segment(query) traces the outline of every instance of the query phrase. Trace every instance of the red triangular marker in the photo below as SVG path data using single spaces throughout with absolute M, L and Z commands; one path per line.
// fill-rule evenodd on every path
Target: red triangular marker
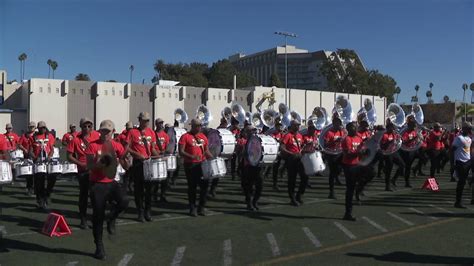
M 422 189 L 425 189 L 433 191 L 439 191 L 439 188 L 438 183 L 435 178 L 436 177 L 431 177 L 426 179 L 422 187 Z
M 65 220 L 63 216 L 56 213 L 50 213 L 48 216 L 46 221 L 41 232 L 51 237 L 54 236 L 58 236 L 58 237 L 71 234 L 71 231 Z

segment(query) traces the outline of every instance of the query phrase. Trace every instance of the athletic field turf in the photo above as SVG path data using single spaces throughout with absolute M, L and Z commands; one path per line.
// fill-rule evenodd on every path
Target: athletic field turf
M 77 206 L 78 189 L 76 182 L 69 180 L 58 181 L 50 203 L 51 210 L 64 215 L 73 232 L 69 237 L 51 238 L 39 233 L 48 214 L 36 208 L 35 199 L 26 196 L 23 182 L 5 188 L 0 193 L 0 201 L 3 211 L 1 218 L 3 233 L 0 249 L 0 265 L 233 265 L 266 264 L 289 265 L 312 265 L 451 264 L 474 264 L 474 258 L 474 205 L 469 205 L 471 197 L 470 189 L 467 184 L 464 195 L 464 203 L 469 209 L 454 209 L 455 184 L 448 181 L 447 173 L 441 173 L 438 178 L 441 190 L 437 192 L 419 190 L 426 177 L 418 177 L 412 181 L 413 189 L 404 189 L 402 177 L 396 192 L 384 192 L 383 180 L 376 178 L 367 189 L 361 205 L 354 204 L 354 212 L 357 222 L 341 221 L 344 210 L 344 186 L 336 186 L 338 200 L 328 200 L 327 177 L 310 177 L 313 189 L 308 189 L 304 197 L 304 205 L 297 207 L 290 206 L 284 182 L 280 181 L 281 192 L 272 192 L 271 181 L 267 178 L 258 213 L 246 211 L 238 180 L 233 181 L 228 177 L 221 179 L 216 198 L 208 201 L 209 217 L 188 217 L 185 181 L 183 175 L 168 194 L 168 204 L 154 203 L 153 210 L 154 222 L 137 223 L 133 196 L 126 212 L 119 218 L 116 235 L 110 237 L 104 228 L 104 242 L 107 254 L 107 261 L 97 261 L 92 256 L 95 248 L 91 230 L 78 229 Z

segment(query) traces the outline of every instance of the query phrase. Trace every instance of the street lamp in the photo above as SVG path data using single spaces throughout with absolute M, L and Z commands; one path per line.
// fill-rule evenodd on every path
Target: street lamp
M 279 35 L 281 35 L 285 37 L 285 89 L 289 88 L 288 87 L 288 84 L 287 79 L 288 81 L 287 72 L 287 39 L 288 37 L 292 37 L 294 38 L 298 37 L 295 33 L 285 32 L 274 32 L 274 34 Z

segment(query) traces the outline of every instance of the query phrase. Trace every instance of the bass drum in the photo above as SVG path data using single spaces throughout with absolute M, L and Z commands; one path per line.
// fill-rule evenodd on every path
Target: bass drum
M 261 160 L 263 164 L 272 164 L 276 159 L 278 155 L 279 151 L 279 142 L 272 137 L 267 135 L 258 135 L 262 142 L 262 147 L 263 155 L 262 160 Z
M 247 141 L 245 148 L 245 155 L 247 160 L 251 166 L 257 166 L 260 164 L 263 155 L 262 140 L 260 137 L 256 135 L 252 135 Z
M 186 129 L 180 128 L 175 128 L 177 127 L 173 128 L 169 128 L 166 133 L 167 133 L 170 139 L 170 141 L 167 147 L 166 148 L 166 153 L 169 154 L 179 154 L 178 149 L 178 144 L 181 137 L 183 135 L 187 132 Z
M 236 141 L 235 137 L 232 132 L 226 129 L 210 129 L 207 134 L 209 145 L 209 150 L 214 157 L 221 157 L 228 158 L 232 157 L 235 149 Z
M 272 164 L 276 159 L 278 154 L 279 148 L 279 144 L 273 137 L 265 135 L 260 134 L 258 135 L 252 135 L 248 140 L 246 146 L 246 154 L 248 162 L 253 166 L 257 166 L 260 164 Z

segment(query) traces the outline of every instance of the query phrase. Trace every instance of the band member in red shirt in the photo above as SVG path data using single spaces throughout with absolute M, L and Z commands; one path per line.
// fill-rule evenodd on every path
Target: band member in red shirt
M 79 197 L 78 202 L 80 218 L 80 229 L 87 229 L 87 210 L 89 190 L 89 172 L 87 168 L 86 150 L 89 145 L 100 138 L 100 134 L 96 131 L 93 130 L 93 123 L 91 119 L 87 118 L 82 118 L 80 122 L 81 132 L 79 132 L 73 140 L 69 142 L 67 149 L 67 155 L 68 161 L 77 165 L 78 169 L 78 173 L 77 177 L 79 185 Z
M 30 142 L 30 138 L 32 137 L 35 132 L 36 128 L 36 124 L 34 121 L 30 121 L 32 122 L 29 122 L 27 132 L 23 133 L 19 141 L 19 148 L 23 151 L 25 160 L 29 158 Z M 26 181 L 27 195 L 31 197 L 35 196 L 34 195 L 34 189 L 33 175 L 29 175 L 27 176 L 26 177 Z
M 133 127 L 134 127 L 132 122 L 128 121 L 125 125 L 125 129 L 119 134 L 115 140 L 120 143 L 123 147 L 127 147 L 128 143 L 128 134 Z M 128 190 L 131 194 L 133 191 L 132 187 L 133 183 L 133 177 L 130 172 L 130 168 L 128 169 L 123 169 L 125 170 L 125 174 L 123 176 L 123 185 L 124 189 L 128 189 Z M 128 153 L 125 159 L 126 160 L 128 165 L 131 165 L 133 160 L 132 156 Z
M 285 157 L 286 165 L 288 176 L 288 192 L 290 199 L 290 204 L 294 206 L 298 206 L 303 203 L 302 197 L 304 193 L 307 186 L 308 177 L 305 173 L 301 160 L 303 144 L 303 136 L 299 132 L 300 122 L 296 120 L 292 120 L 289 127 L 288 132 L 281 141 L 281 145 L 280 147 Z M 296 177 L 299 173 L 300 179 L 300 183 L 298 191 L 295 196 Z
M 12 151 L 17 149 L 19 145 L 20 140 L 19 136 L 15 133 L 13 131 L 13 127 L 11 123 L 7 123 L 9 124 L 6 124 L 6 133 L 4 134 L 7 141 L 8 149 L 8 151 Z
M 0 136 L 0 158 L 4 158 L 2 159 L 6 160 L 8 159 L 9 147 L 8 142 L 7 144 L 7 139 L 4 137 Z
M 423 173 L 422 168 L 427 163 L 428 159 L 428 142 L 427 144 L 428 137 L 428 130 L 426 129 L 421 129 L 421 135 L 423 139 L 422 143 L 415 156 L 419 159 L 418 160 L 417 164 L 413 167 L 412 172 L 414 176 L 414 177 L 421 176 L 425 176 L 425 173 Z
M 156 136 L 154 131 L 148 126 L 151 118 L 150 114 L 146 112 L 143 112 L 138 115 L 139 124 L 138 128 L 131 129 L 129 133 L 128 132 L 127 150 L 132 155 L 133 159 L 131 170 L 131 174 L 134 180 L 134 192 L 135 202 L 138 213 L 138 220 L 141 222 L 148 221 L 152 221 L 151 212 L 152 188 L 152 182 L 146 181 L 144 179 L 143 162 L 149 159 L 158 157 L 158 154 L 156 150 Z M 142 205 L 144 200 L 145 206 Z
M 341 171 L 341 166 L 342 154 L 330 154 L 323 151 L 325 160 L 327 161 L 329 168 L 329 190 L 330 190 L 328 198 L 332 199 L 336 199 L 334 191 L 334 184 L 342 185 L 338 178 Z M 331 150 L 336 150 L 341 149 L 341 144 L 345 134 L 344 130 L 342 126 L 342 122 L 338 116 L 334 114 L 332 121 L 332 128 L 328 131 L 324 137 L 324 140 L 327 148 Z
M 405 168 L 405 164 L 398 151 L 398 150 L 391 153 L 387 151 L 387 155 L 383 156 L 384 165 L 385 183 L 385 191 L 393 191 L 390 185 L 391 175 L 392 170 L 395 163 L 398 167 L 397 171 L 395 175 L 397 177 L 404 174 L 403 172 Z M 397 134 L 395 131 L 395 125 L 390 122 L 390 120 L 387 120 L 386 131 L 382 137 L 380 144 L 380 147 L 382 150 L 395 149 L 393 145 L 395 145 L 397 140 Z
M 165 156 L 167 155 L 167 147 L 170 142 L 170 138 L 164 129 L 164 121 L 160 118 L 155 119 L 155 133 L 156 137 L 157 151 L 160 155 Z M 155 183 L 153 189 L 153 196 L 155 201 L 158 201 L 157 197 L 158 191 L 161 186 L 160 202 L 164 203 L 168 202 L 166 198 L 166 191 L 168 187 L 168 184 L 170 177 L 171 179 L 172 173 L 169 171 L 167 179 L 160 181 Z
M 39 164 L 44 164 L 52 159 L 54 149 L 55 139 L 52 134 L 50 134 L 44 121 L 40 121 L 37 126 L 38 130 L 29 140 L 30 153 L 30 157 L 34 163 Z M 55 184 L 56 180 L 56 175 L 49 174 L 45 173 L 34 173 L 34 182 L 36 198 L 38 207 L 44 210 L 47 210 L 48 200 Z M 46 178 L 47 180 L 47 185 L 45 189 Z
M 76 125 L 71 123 L 69 127 L 70 131 L 64 134 L 62 140 L 62 145 L 65 147 L 67 147 L 70 142 L 78 135 L 78 132 L 76 130 Z
M 343 218 L 345 220 L 354 221 L 357 219 L 352 216 L 353 198 L 357 182 L 359 181 L 363 174 L 362 167 L 359 166 L 359 157 L 363 152 L 360 147 L 363 141 L 356 131 L 356 126 L 354 122 L 352 122 L 347 124 L 346 129 L 348 133 L 342 142 L 342 162 L 346 183 L 345 206 L 345 214 Z
M 455 127 L 449 135 L 448 140 L 449 146 L 451 149 L 454 140 L 461 132 L 461 131 L 457 125 L 455 125 Z M 450 178 L 451 176 L 450 182 L 455 182 L 456 180 L 454 177 L 455 165 L 454 158 L 449 151 L 450 172 Z M 473 172 L 474 174 L 474 171 Z
M 360 195 L 363 195 L 363 190 L 366 185 L 373 180 L 376 174 L 375 171 L 375 164 L 380 160 L 381 156 L 378 152 L 372 161 L 368 165 L 364 167 L 364 174 L 359 182 L 356 188 L 356 200 L 360 202 Z M 367 120 L 366 121 L 366 116 L 362 116 L 362 118 L 358 117 L 358 126 L 356 134 L 361 138 L 363 143 L 369 140 L 373 135 L 373 133 Z
M 240 134 L 239 121 L 238 121 L 233 117 L 231 117 L 231 125 L 229 129 L 235 137 L 236 139 L 240 138 Z M 235 180 L 235 174 L 237 163 L 236 165 L 237 159 L 237 157 L 235 153 L 234 153 L 231 158 L 230 161 L 231 166 L 230 171 L 231 169 L 231 174 L 232 180 Z
M 180 137 L 179 144 L 179 154 L 183 157 L 185 174 L 187 179 L 188 193 L 188 198 L 190 210 L 190 215 L 196 217 L 198 214 L 204 216 L 206 215 L 206 211 L 205 207 L 207 194 L 209 185 L 209 179 L 203 179 L 202 168 L 201 163 L 208 158 L 213 158 L 208 148 L 208 138 L 201 132 L 202 126 L 202 121 L 196 118 L 191 120 L 191 130 Z M 198 184 L 200 188 L 199 206 L 196 211 L 196 193 Z
M 415 119 L 413 115 L 409 115 L 407 118 L 407 130 L 404 131 L 401 137 L 402 139 L 402 146 L 409 147 L 415 147 L 415 146 L 419 140 L 418 135 L 417 127 Z M 411 167 L 416 155 L 417 150 L 406 151 L 404 150 L 400 150 L 401 156 L 403 158 L 405 165 L 404 175 L 405 179 L 405 187 L 411 188 L 410 179 L 410 173 Z M 392 185 L 396 186 L 396 176 L 392 181 Z
M 117 159 L 124 168 L 127 168 L 124 158 L 126 152 L 122 145 L 112 139 L 114 131 L 114 123 L 108 119 L 101 122 L 99 130 L 100 134 L 100 139 L 90 142 L 85 151 L 90 181 L 90 196 L 93 213 L 92 221 L 93 223 L 93 233 L 96 250 L 93 256 L 98 259 L 104 260 L 106 256 L 102 239 L 103 233 L 103 223 L 105 219 L 105 210 L 108 201 L 112 206 L 107 221 L 107 230 L 109 234 L 115 234 L 115 228 L 116 220 L 120 213 L 128 207 L 128 199 L 118 183 L 114 180 L 115 172 L 117 165 Z
M 272 165 L 272 174 L 273 186 L 273 190 L 278 191 L 279 191 L 278 180 L 278 179 L 279 174 L 281 178 L 282 174 L 282 170 L 280 170 L 281 163 L 282 159 L 282 157 L 278 154 L 276 159 Z M 272 138 L 273 137 L 279 144 L 284 135 L 283 130 L 283 126 L 280 121 L 276 121 L 274 130 L 275 129 L 271 134 Z
M 428 147 L 431 164 L 430 162 L 430 177 L 434 177 L 435 173 L 435 172 L 440 166 L 441 160 L 444 155 L 444 148 L 443 136 L 444 134 L 439 123 L 435 123 L 434 126 L 433 130 L 429 133 L 427 140 Z

